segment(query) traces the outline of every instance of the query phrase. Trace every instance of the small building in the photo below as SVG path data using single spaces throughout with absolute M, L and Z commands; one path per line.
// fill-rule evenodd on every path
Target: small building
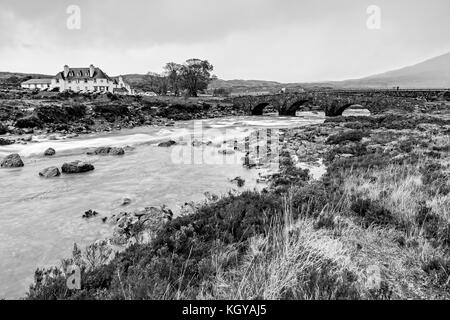
M 21 87 L 27 89 L 34 90 L 36 89 L 41 90 L 50 89 L 52 83 L 52 79 L 48 78 L 45 78 L 41 79 L 31 79 L 21 83 Z

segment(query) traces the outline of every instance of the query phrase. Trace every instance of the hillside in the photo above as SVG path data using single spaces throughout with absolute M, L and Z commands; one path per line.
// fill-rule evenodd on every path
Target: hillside
M 221 88 L 226 89 L 233 93 L 269 92 L 272 93 L 279 92 L 283 88 L 289 91 L 299 91 L 309 87 L 309 89 L 318 87 L 321 88 L 330 87 L 330 85 L 325 83 L 316 84 L 314 83 L 310 84 L 298 83 L 282 83 L 273 81 L 257 80 L 227 80 L 217 79 L 210 84 L 208 88 L 210 90 Z
M 36 78 L 49 78 L 53 76 L 38 74 L 19 73 L 15 72 L 0 72 L 0 88 L 5 89 L 17 88 L 20 84 L 20 83 L 29 79 Z
M 0 81 L 13 77 L 23 78 L 27 77 L 32 78 L 48 78 L 52 77 L 52 75 L 34 74 L 26 73 L 8 72 L 0 72 Z
M 311 83 L 282 83 L 274 81 L 258 80 L 243 80 L 239 79 L 229 80 L 218 79 L 213 81 L 208 88 L 209 92 L 219 88 L 235 93 L 269 92 L 272 93 L 279 92 L 283 87 L 290 91 L 296 91 L 304 89 L 347 88 L 390 88 L 398 86 L 402 88 L 450 88 L 450 52 L 414 65 L 376 75 L 369 76 L 364 78 L 341 81 L 335 81 Z M 149 74 L 124 74 L 125 80 L 138 90 L 158 92 L 161 80 L 159 77 Z M 10 72 L 0 72 L 0 86 L 17 83 L 32 78 L 43 78 L 52 77 L 49 75 L 18 73 Z
M 334 83 L 335 85 L 343 87 L 382 87 L 389 88 L 398 86 L 402 88 L 450 88 L 450 53 L 442 55 L 414 65 L 380 74 L 375 75 L 360 79 L 350 80 Z
M 272 81 L 250 80 L 218 80 L 213 82 L 209 87 L 214 89 L 220 87 L 230 89 L 234 92 L 257 91 L 277 91 L 282 88 L 293 89 L 304 88 L 308 89 L 315 88 L 390 88 L 398 86 L 402 88 L 450 88 L 450 52 L 414 65 L 380 74 L 374 75 L 359 79 L 354 79 L 341 81 L 337 81 L 310 83 L 281 83 Z

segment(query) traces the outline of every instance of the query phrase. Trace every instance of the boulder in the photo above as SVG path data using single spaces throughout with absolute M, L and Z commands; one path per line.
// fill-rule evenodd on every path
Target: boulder
M 3 135 L 7 133 L 8 131 L 8 130 L 7 126 L 6 126 L 2 124 L 0 124 L 0 135 Z
M 245 184 L 245 180 L 241 177 L 239 176 L 229 181 L 232 183 L 234 183 L 239 187 L 243 187 Z
M 99 147 L 92 151 L 91 151 L 86 154 L 91 155 L 106 155 L 110 152 L 111 148 L 112 147 Z
M 110 221 L 114 226 L 112 241 L 114 244 L 123 245 L 139 242 L 140 243 L 148 243 L 155 237 L 157 233 L 168 221 L 172 220 L 173 215 L 172 211 L 165 206 L 160 207 L 146 207 L 146 208 L 132 213 L 128 212 L 122 212 L 116 216 L 111 217 Z
M 205 141 L 195 140 L 193 141 L 192 142 L 192 146 L 196 147 L 200 147 L 204 145 L 209 146 L 213 144 L 213 142 L 211 141 Z
M 39 176 L 46 178 L 50 178 L 60 176 L 60 170 L 56 167 L 53 166 L 53 167 L 46 168 L 39 172 Z
M 112 155 L 124 155 L 125 153 L 124 149 L 120 147 L 113 147 L 112 149 L 111 147 L 109 154 Z
M 121 205 L 123 206 L 127 206 L 128 205 L 132 202 L 130 198 L 124 198 Z
M 92 164 L 88 163 L 78 160 L 68 163 L 64 163 L 62 167 L 62 172 L 66 174 L 71 174 L 82 173 L 94 170 L 94 166 Z
M 6 139 L 4 138 L 0 138 L 0 145 L 10 145 L 15 143 L 15 141 L 13 140 Z
M 94 217 L 98 215 L 98 212 L 95 211 L 91 209 L 89 209 L 89 210 L 85 212 L 82 216 L 82 218 L 87 219 Z
M 162 142 L 158 144 L 158 147 L 170 147 L 176 144 L 176 142 L 172 140 L 167 141 L 163 142 Z
M 124 149 L 119 147 L 100 147 L 92 151 L 86 153 L 89 155 L 124 155 L 125 153 Z
M 0 166 L 4 168 L 12 168 L 23 167 L 24 165 L 23 161 L 22 160 L 18 154 L 10 154 L 2 160 Z
M 31 142 L 32 140 L 32 135 L 28 135 L 22 138 L 21 139 L 22 141 Z
M 55 155 L 56 151 L 52 148 L 48 148 L 44 153 L 44 156 L 51 156 Z

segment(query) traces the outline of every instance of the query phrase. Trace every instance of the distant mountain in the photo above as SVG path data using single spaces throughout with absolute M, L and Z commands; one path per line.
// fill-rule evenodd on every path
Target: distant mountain
M 399 86 L 401 88 L 450 88 L 450 53 L 442 55 L 417 64 L 396 70 L 360 79 L 342 81 L 338 82 L 333 82 L 333 85 L 341 87 L 373 87 L 390 88 Z
M 51 75 L 35 74 L 26 73 L 8 72 L 1 72 L 0 70 L 0 81 L 11 77 L 26 78 L 26 77 L 33 78 L 49 78 L 53 77 Z
M 404 88 L 450 88 L 450 52 L 441 56 L 436 57 L 417 64 L 396 70 L 359 79 L 355 79 L 340 81 L 335 81 L 311 83 L 281 83 L 272 81 L 250 80 L 217 80 L 210 84 L 210 88 L 225 88 L 229 89 L 233 92 L 258 91 L 270 91 L 268 92 L 278 91 L 282 88 L 293 90 L 301 88 L 309 89 L 314 88 L 389 88 L 397 87 Z

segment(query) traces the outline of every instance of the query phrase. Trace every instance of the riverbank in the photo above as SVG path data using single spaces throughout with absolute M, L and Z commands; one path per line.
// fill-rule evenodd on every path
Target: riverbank
M 125 96 L 109 94 L 83 94 L 67 93 L 18 91 L 14 93 L 6 92 L 0 92 L 0 135 L 3 139 L 1 144 L 28 143 L 31 136 L 48 137 L 53 138 L 75 137 L 79 135 L 106 132 L 142 126 L 173 126 L 175 121 L 213 118 L 243 115 L 243 112 L 232 105 L 216 98 L 201 99 L 197 98 Z
M 450 143 L 450 119 L 447 111 L 429 115 L 403 115 L 387 114 L 374 117 L 340 117 L 327 120 L 325 124 L 285 130 L 281 137 L 280 172 L 269 177 L 269 186 L 261 191 L 247 191 L 201 202 L 192 207 L 190 214 L 171 219 L 154 211 L 127 234 L 134 243 L 118 253 L 112 254 L 108 243 L 97 243 L 84 250 L 75 249 L 73 257 L 64 261 L 62 268 L 38 270 L 27 297 L 31 299 L 412 299 L 448 299 L 450 291 L 448 276 L 450 269 L 449 177 Z M 81 267 L 82 290 L 67 290 L 63 267 L 74 264 Z M 313 167 L 326 166 L 326 173 L 318 180 L 311 179 L 309 171 L 302 169 L 306 163 Z M 150 237 L 139 236 L 150 230 Z

